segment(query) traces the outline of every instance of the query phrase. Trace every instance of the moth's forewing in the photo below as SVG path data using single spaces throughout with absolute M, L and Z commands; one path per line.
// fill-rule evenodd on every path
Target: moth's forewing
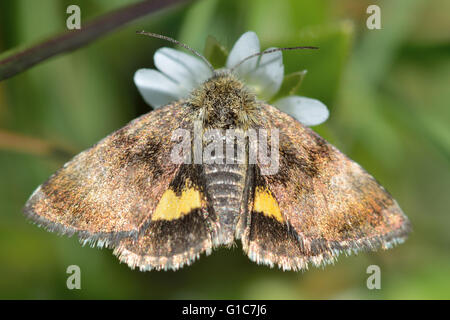
M 264 123 L 266 129 L 279 129 L 279 171 L 273 175 L 258 175 L 260 164 L 255 168 L 256 176 L 251 208 L 251 219 L 243 238 L 244 249 L 253 261 L 270 265 L 277 264 L 280 268 L 297 270 L 306 268 L 308 264 L 321 265 L 332 262 L 341 251 L 350 252 L 365 249 L 387 248 L 404 240 L 410 230 L 410 223 L 390 194 L 356 163 L 352 161 L 314 132 L 286 114 L 269 105 L 261 107 L 257 122 Z M 255 209 L 257 197 L 265 200 Z M 298 245 L 293 245 L 296 238 Z
M 67 163 L 35 191 L 26 204 L 24 211 L 27 216 L 36 223 L 51 231 L 55 231 L 61 234 L 78 234 L 81 239 L 100 244 L 105 243 L 115 243 L 126 236 L 135 236 L 150 217 L 162 195 L 166 190 L 173 179 L 179 167 L 171 161 L 170 156 L 172 147 L 176 141 L 171 141 L 172 133 L 178 127 L 188 127 L 190 122 L 186 117 L 186 109 L 179 104 L 174 104 L 151 112 L 134 120 L 124 127 L 110 135 L 91 148 L 81 153 Z

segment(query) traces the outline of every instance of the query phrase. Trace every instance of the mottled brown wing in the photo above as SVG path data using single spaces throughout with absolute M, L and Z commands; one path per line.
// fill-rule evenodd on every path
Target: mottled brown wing
M 250 220 L 243 237 L 243 247 L 252 260 L 262 264 L 276 265 L 286 270 L 295 270 L 306 269 L 309 263 L 318 266 L 333 262 L 340 252 L 350 253 L 365 249 L 388 248 L 397 243 L 403 242 L 410 230 L 410 223 L 394 199 L 372 176 L 313 131 L 274 107 L 268 105 L 263 107 L 256 123 L 263 123 L 266 129 L 279 129 L 279 171 L 273 175 L 261 175 L 261 165 L 256 165 L 253 191 L 249 206 Z
M 202 172 L 202 166 L 194 164 L 183 164 L 161 199 L 147 226 L 142 231 L 137 238 L 123 238 L 113 252 L 120 260 L 133 269 L 138 268 L 142 271 L 153 270 L 176 270 L 195 261 L 203 252 L 210 253 L 213 245 L 212 236 L 217 225 L 217 218 L 213 210 L 208 210 L 208 206 L 205 188 L 204 176 Z
M 134 120 L 124 127 L 108 136 L 91 148 L 79 154 L 67 163 L 36 190 L 25 205 L 24 212 L 34 222 L 48 230 L 70 235 L 78 234 L 81 239 L 98 245 L 113 244 L 127 236 L 136 236 L 151 215 L 161 197 L 173 179 L 179 167 L 170 160 L 171 147 L 178 141 L 171 141 L 172 133 L 177 128 L 189 128 L 193 126 L 187 115 L 188 110 L 179 104 L 173 104 L 144 115 Z

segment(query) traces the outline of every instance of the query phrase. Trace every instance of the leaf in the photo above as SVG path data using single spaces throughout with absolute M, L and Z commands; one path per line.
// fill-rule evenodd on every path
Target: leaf
M 217 39 L 212 36 L 209 35 L 207 38 L 204 51 L 204 55 L 207 60 L 211 63 L 214 68 L 220 68 L 225 66 L 227 57 L 229 53 L 225 47 L 220 44 L 217 40 Z
M 301 95 L 317 99 L 323 102 L 332 110 L 336 99 L 343 72 L 347 62 L 352 44 L 353 34 L 353 24 L 347 21 L 319 26 L 308 27 L 301 30 L 295 41 L 283 42 L 275 45 L 282 47 L 286 47 L 294 45 L 311 46 L 317 46 L 320 50 L 303 50 L 299 52 L 286 52 L 282 54 L 286 72 L 292 72 L 300 68 L 308 70 L 308 77 L 299 90 L 295 93 Z
M 292 95 L 296 93 L 299 89 L 304 78 L 307 73 L 307 69 L 302 71 L 294 72 L 290 74 L 284 76 L 284 78 L 281 86 L 278 92 L 271 100 L 274 101 L 286 96 Z

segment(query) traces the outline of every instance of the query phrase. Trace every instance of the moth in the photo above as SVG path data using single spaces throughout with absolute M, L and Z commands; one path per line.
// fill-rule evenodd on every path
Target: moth
M 312 130 L 285 113 L 257 98 L 231 70 L 213 70 L 213 76 L 192 92 L 188 99 L 177 101 L 137 118 L 69 161 L 34 192 L 24 207 L 25 216 L 47 230 L 70 236 L 77 235 L 83 243 L 114 249 L 113 253 L 123 262 L 142 271 L 176 269 L 192 263 L 203 253 L 210 254 L 215 247 L 232 245 L 240 239 L 244 251 L 252 261 L 285 270 L 305 270 L 310 265 L 319 266 L 334 262 L 339 254 L 382 248 L 386 249 L 404 241 L 411 229 L 411 224 L 394 199 L 372 176 Z M 243 150 L 245 162 L 237 162 L 237 152 L 222 154 L 211 152 L 212 161 L 200 163 L 192 159 L 197 151 L 192 149 L 185 162 L 173 162 L 173 151 L 181 142 L 172 136 L 176 130 L 182 129 L 194 136 L 196 123 L 200 134 L 200 146 L 206 147 L 205 133 L 211 130 L 234 130 L 245 134 L 253 130 L 265 130 L 270 137 L 277 131 L 277 146 L 268 138 L 270 152 L 277 152 L 278 166 L 276 172 L 265 174 L 266 163 L 257 158 L 254 162 L 249 161 L 251 149 L 248 137 L 242 140 L 231 140 L 233 150 Z M 187 46 L 183 45 L 200 57 L 207 60 Z M 180 44 L 171 38 L 159 37 Z

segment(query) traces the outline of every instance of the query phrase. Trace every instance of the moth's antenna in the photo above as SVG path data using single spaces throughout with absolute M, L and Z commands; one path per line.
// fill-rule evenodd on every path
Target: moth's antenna
M 229 70 L 233 71 L 242 64 L 246 61 L 257 56 L 262 56 L 262 55 L 280 51 L 294 50 L 303 49 L 319 49 L 319 47 L 309 46 L 299 46 L 295 47 L 288 47 L 280 48 L 268 49 L 258 53 L 253 54 L 249 56 L 248 56 L 239 62 Z
M 203 60 L 211 70 L 214 74 L 214 69 L 210 62 L 203 56 L 195 50 L 190 47 L 189 46 L 174 39 L 166 36 L 154 33 L 142 31 L 138 31 L 135 33 L 142 35 L 148 36 L 165 40 L 173 43 L 184 48 Z

